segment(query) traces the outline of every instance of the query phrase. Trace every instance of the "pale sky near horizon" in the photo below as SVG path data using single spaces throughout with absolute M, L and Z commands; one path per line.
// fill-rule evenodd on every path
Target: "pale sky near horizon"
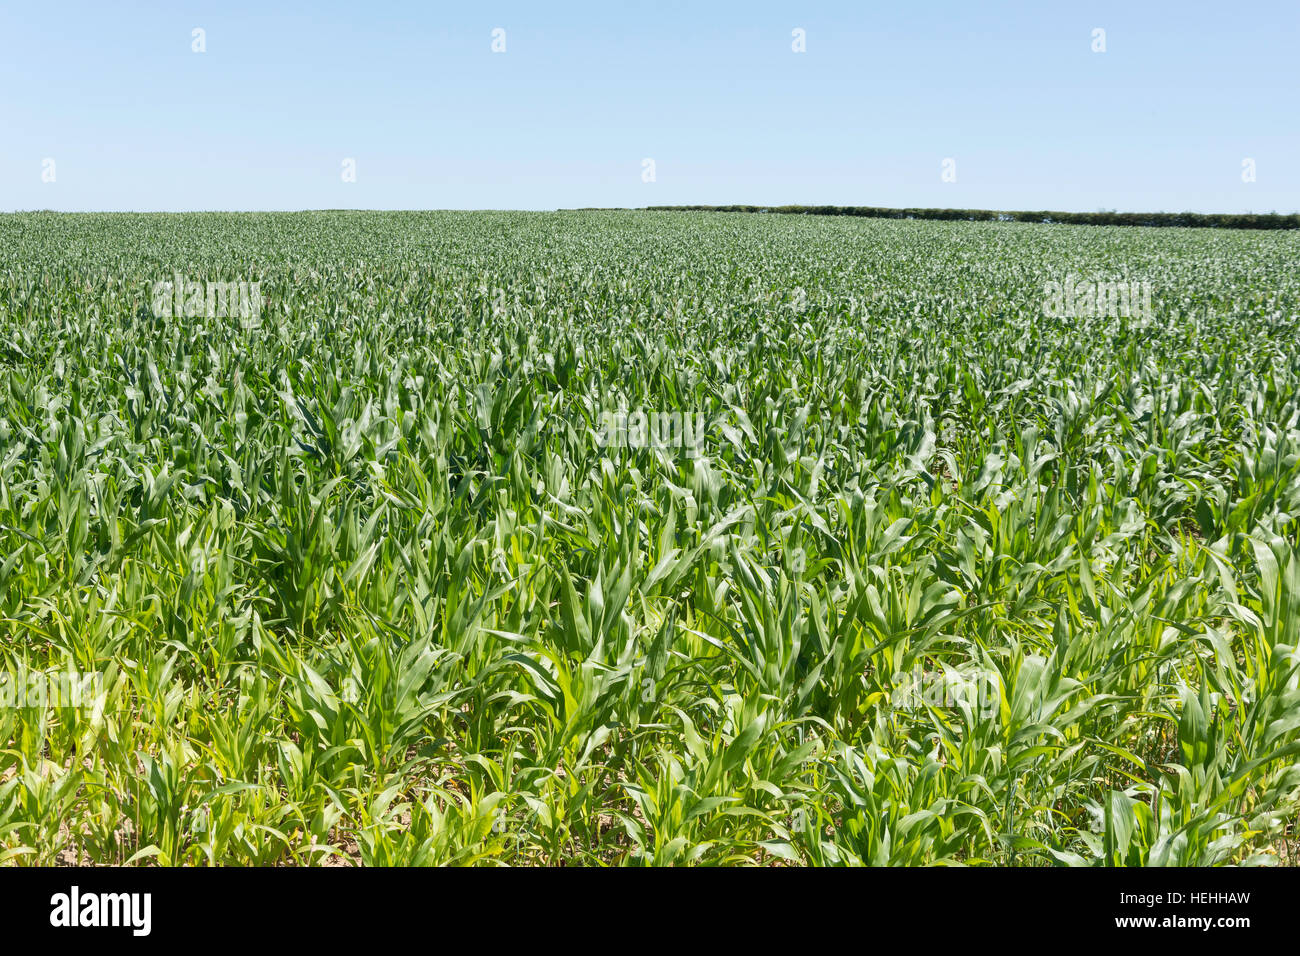
M 1239 212 L 1300 212 L 1300 3 L 1094 2 L 734 3 L 304 3 L 69 3 L 53 1 L 0 6 L 0 210 L 159 210 L 351 208 L 553 208 L 705 203 L 814 204 L 1020 209 Z M 943 182 L 943 160 L 953 159 L 956 182 Z M 804 31 L 805 52 L 793 52 L 795 29 Z M 504 53 L 491 49 L 497 28 L 504 30 Z M 1105 52 L 1093 52 L 1097 28 L 1105 31 Z M 654 182 L 642 178 L 645 159 L 654 160 Z M 1254 182 L 1242 181 L 1245 160 L 1253 160 Z M 348 159 L 355 161 L 355 182 L 343 181 Z M 194 52 L 194 29 L 202 29 L 204 52 Z

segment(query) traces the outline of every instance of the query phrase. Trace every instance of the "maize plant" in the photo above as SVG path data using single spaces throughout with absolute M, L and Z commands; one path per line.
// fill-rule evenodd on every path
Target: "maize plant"
M 625 211 L 548 213 L 18 214 L 0 216 L 0 833 L 0 862 L 19 865 L 933 865 L 1120 866 L 1296 863 L 1300 834 L 1300 233 Z

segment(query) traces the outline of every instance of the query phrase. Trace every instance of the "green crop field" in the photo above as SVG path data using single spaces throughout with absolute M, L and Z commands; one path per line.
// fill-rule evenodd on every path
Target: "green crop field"
M 1300 234 L 681 212 L 0 215 L 0 862 L 21 864 L 1118 865 L 1293 864 L 1300 853 Z

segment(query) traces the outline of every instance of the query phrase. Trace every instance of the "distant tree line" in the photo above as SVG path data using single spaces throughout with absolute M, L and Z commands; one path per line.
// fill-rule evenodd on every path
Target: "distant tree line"
M 824 206 L 689 205 L 685 206 L 648 206 L 650 211 L 698 211 L 853 216 L 874 218 L 1020 222 L 1163 227 L 1207 227 L 1245 229 L 1300 229 L 1300 214 L 1276 214 L 1129 212 L 1101 211 L 1097 212 L 1009 211 L 969 209 L 897 208 L 849 206 Z

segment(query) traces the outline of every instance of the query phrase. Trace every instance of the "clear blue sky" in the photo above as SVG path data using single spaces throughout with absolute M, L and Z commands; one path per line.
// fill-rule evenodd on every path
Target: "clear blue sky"
M 14 2 L 0 4 L 0 209 L 147 210 L 353 208 L 528 208 L 704 203 L 783 203 L 1081 210 L 1299 211 L 1300 202 L 1300 2 L 1279 0 L 1246 3 L 909 0 L 903 2 L 547 3 L 287 2 Z M 492 53 L 492 29 L 506 30 L 506 53 Z M 191 52 L 194 27 L 206 30 L 206 53 Z M 806 54 L 790 50 L 795 27 L 806 30 Z M 956 183 L 940 181 L 944 158 L 956 160 Z M 1091 52 L 1095 27 L 1106 30 L 1106 53 Z M 656 182 L 642 182 L 642 159 L 654 158 Z M 1256 160 L 1256 182 L 1242 183 L 1244 158 Z M 356 161 L 356 182 L 342 182 L 343 159 Z M 45 159 L 54 159 L 55 182 L 42 182 Z

